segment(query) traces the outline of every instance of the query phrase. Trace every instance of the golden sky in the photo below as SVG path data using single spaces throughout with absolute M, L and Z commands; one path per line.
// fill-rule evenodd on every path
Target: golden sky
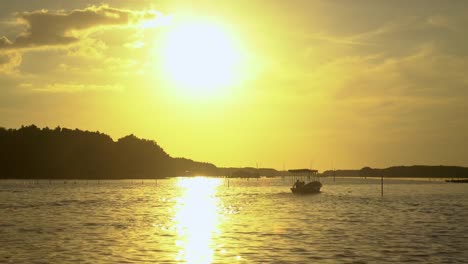
M 0 2 L 0 126 L 13 127 L 30 124 L 53 127 L 58 126 L 102 131 L 115 139 L 131 133 L 157 141 L 170 155 L 214 163 L 219 166 L 255 166 L 280 168 L 311 167 L 321 169 L 420 164 L 468 165 L 468 38 L 466 33 L 468 6 L 467 1 L 382 1 L 370 0 L 214 1 L 96 1 L 23 0 Z

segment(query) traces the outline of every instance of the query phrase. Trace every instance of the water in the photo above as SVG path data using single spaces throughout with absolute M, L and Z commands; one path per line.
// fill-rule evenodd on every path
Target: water
M 399 180 L 386 180 L 384 197 L 380 198 L 380 180 L 337 178 L 336 184 L 329 178 L 324 180 L 323 192 L 317 195 L 295 196 L 289 192 L 290 180 L 280 178 L 241 180 L 228 180 L 212 178 L 179 178 L 166 180 L 124 181 L 66 181 L 38 182 L 0 181 L 0 263 L 234 263 L 466 263 L 468 259 L 468 185 L 429 181 Z

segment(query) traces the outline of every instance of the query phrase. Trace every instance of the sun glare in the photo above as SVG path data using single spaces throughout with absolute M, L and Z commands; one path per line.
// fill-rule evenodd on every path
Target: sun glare
M 176 214 L 174 218 L 177 230 L 177 237 L 176 246 L 180 249 L 176 259 L 188 263 L 212 263 L 215 246 L 212 240 L 214 234 L 218 232 L 219 219 L 218 210 L 218 200 L 215 195 L 217 188 L 221 183 L 218 179 L 198 178 L 191 178 L 189 179 L 179 179 L 178 184 L 183 191 L 183 195 L 178 199 L 176 207 Z
M 170 27 L 165 37 L 163 45 L 163 66 L 165 73 L 165 78 L 184 92 L 191 96 L 209 96 L 221 92 L 228 87 L 236 84 L 240 78 L 239 74 L 241 59 L 241 55 L 238 48 L 235 44 L 236 42 L 226 29 L 216 23 L 204 21 L 192 21 L 177 24 Z

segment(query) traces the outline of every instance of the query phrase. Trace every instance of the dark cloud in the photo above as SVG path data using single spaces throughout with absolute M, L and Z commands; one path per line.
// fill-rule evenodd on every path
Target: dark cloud
M 154 19 L 156 14 L 149 12 L 138 12 L 122 9 L 112 8 L 103 4 L 103 6 L 93 6 L 83 9 L 79 9 L 68 12 L 59 12 L 53 13 L 46 10 L 41 10 L 30 12 L 26 12 L 17 14 L 18 22 L 26 25 L 26 30 L 17 36 L 15 41 L 11 41 L 5 37 L 0 37 L 0 49 L 12 49 L 36 47 L 46 46 L 65 45 L 78 41 L 77 37 L 71 34 L 71 32 L 89 29 L 93 27 L 130 24 L 139 20 Z

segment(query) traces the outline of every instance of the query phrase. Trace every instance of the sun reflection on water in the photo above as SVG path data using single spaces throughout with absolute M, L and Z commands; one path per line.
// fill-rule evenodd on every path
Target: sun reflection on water
M 180 178 L 177 184 L 182 190 L 182 194 L 177 201 L 174 220 L 176 227 L 176 247 L 179 248 L 177 259 L 179 261 L 183 261 L 187 263 L 210 263 L 213 261 L 214 251 L 216 246 L 213 242 L 213 236 L 219 233 L 220 216 L 218 210 L 219 200 L 215 195 L 218 187 L 221 183 L 221 180 L 199 177 L 195 178 Z

